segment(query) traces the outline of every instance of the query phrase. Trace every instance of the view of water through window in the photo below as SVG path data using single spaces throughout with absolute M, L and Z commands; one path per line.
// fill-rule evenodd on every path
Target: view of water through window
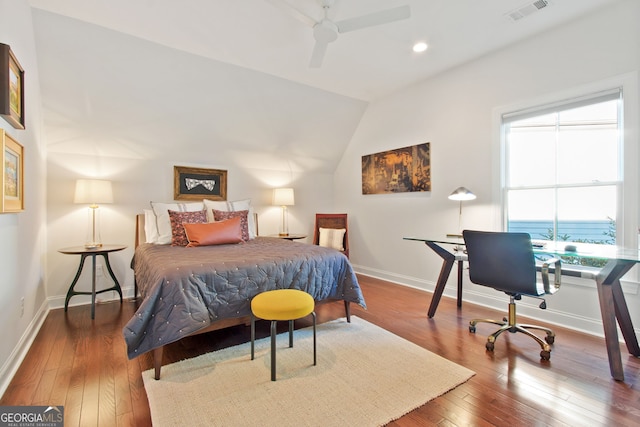
M 503 134 L 505 146 L 505 179 L 504 194 L 507 231 L 527 231 L 534 240 L 579 242 L 612 245 L 616 245 L 617 224 L 623 180 L 621 170 L 622 158 L 620 121 L 621 111 L 619 93 L 595 96 L 593 100 L 568 101 L 566 105 L 558 107 L 540 107 L 540 113 L 514 114 L 507 119 L 503 119 Z

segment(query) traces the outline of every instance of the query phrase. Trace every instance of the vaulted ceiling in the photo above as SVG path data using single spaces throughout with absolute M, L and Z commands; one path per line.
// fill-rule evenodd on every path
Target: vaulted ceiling
M 110 156 L 143 157 L 174 149 L 177 140 L 184 149 L 204 153 L 212 146 L 224 146 L 223 158 L 242 158 L 262 166 L 286 157 L 305 169 L 333 170 L 369 102 L 395 91 L 606 6 L 619 0 L 547 0 L 548 6 L 538 10 L 542 0 L 336 0 L 329 12 L 330 19 L 338 21 L 408 4 L 411 18 L 341 34 L 329 44 L 321 68 L 308 67 L 315 42 L 312 29 L 288 12 L 288 5 L 319 22 L 324 14 L 319 0 L 29 0 L 34 12 L 34 27 L 48 147 L 53 152 L 79 152 Z M 416 41 L 424 41 L 430 46 L 425 53 L 416 54 L 410 49 Z M 520 10 L 529 15 L 514 21 L 508 15 Z

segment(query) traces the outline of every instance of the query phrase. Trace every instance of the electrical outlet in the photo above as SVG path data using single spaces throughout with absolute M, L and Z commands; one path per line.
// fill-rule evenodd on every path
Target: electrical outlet
M 24 313 L 24 297 L 21 297 L 20 303 L 21 311 L 20 313 L 20 317 L 23 317 Z
M 96 276 L 100 277 L 103 276 L 103 266 L 101 264 L 97 264 L 96 267 Z

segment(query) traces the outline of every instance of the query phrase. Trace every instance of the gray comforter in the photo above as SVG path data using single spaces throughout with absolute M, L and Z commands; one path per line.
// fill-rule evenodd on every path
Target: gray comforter
M 242 317 L 250 314 L 250 300 L 258 293 L 279 288 L 293 288 L 306 291 L 317 301 L 336 299 L 353 302 L 366 307 L 362 293 L 351 265 L 346 257 L 338 251 L 313 245 L 272 238 L 259 237 L 242 244 L 199 247 L 174 247 L 167 245 L 142 244 L 136 248 L 132 265 L 143 301 L 134 316 L 126 325 L 123 331 L 130 359 L 153 349 L 173 342 L 207 327 L 213 322 L 221 319 Z

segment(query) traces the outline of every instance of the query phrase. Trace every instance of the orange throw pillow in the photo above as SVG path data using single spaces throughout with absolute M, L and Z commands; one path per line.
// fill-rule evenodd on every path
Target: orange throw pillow
M 233 244 L 243 242 L 241 224 L 241 218 L 237 217 L 231 219 L 209 223 L 187 223 L 183 224 L 189 242 L 187 247 L 206 246 L 210 245 Z

